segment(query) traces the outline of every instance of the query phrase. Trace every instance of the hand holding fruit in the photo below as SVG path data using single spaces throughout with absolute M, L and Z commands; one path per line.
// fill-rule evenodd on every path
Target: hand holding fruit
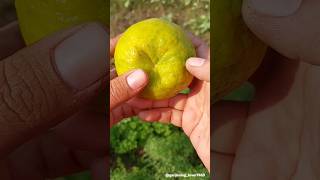
M 141 118 L 147 121 L 157 121 L 171 123 L 182 128 L 190 138 L 200 158 L 210 172 L 210 60 L 209 49 L 203 41 L 190 34 L 188 38 L 184 31 L 176 25 L 167 21 L 153 18 L 139 22 L 130 27 L 119 37 L 115 38 L 110 41 L 111 47 L 111 55 L 115 54 L 115 63 L 118 74 L 125 74 L 112 81 L 118 81 L 118 84 L 111 82 L 111 94 L 110 105 L 111 103 L 110 123 L 112 124 L 121 119 L 128 116 L 137 114 Z M 140 82 L 140 87 L 136 90 L 130 87 L 127 76 L 132 74 L 132 69 L 135 72 L 141 72 L 141 76 L 136 76 L 135 82 Z M 192 79 L 192 75 L 195 76 L 191 89 L 191 93 L 187 95 L 178 93 L 189 85 Z M 137 67 L 147 71 L 149 81 L 147 86 L 145 73 L 140 70 L 136 71 Z M 113 101 L 122 102 L 116 109 Z M 121 100 L 117 97 L 122 96 L 127 97 Z M 189 58 L 195 55 L 199 57 Z M 113 90 L 112 87 L 120 87 Z
M 133 116 L 138 113 L 138 109 L 130 106 L 126 104 L 126 101 L 138 95 L 148 83 L 148 78 L 144 71 L 140 69 L 133 70 L 123 75 L 117 77 L 114 67 L 110 72 L 110 80 L 111 78 L 110 85 L 110 127 L 116 123 L 124 118 L 128 117 Z M 120 35 L 110 40 L 110 58 L 114 57 L 114 51 Z
M 115 63 L 117 74 L 121 76 L 111 81 L 110 104 L 110 123 L 112 124 L 121 119 L 138 113 L 139 109 L 128 106 L 124 102 L 139 94 L 140 97 L 152 99 L 166 99 L 174 96 L 188 86 L 192 80 L 192 75 L 186 69 L 185 62 L 188 57 L 195 55 L 195 51 L 193 45 L 184 32 L 178 25 L 162 19 L 152 18 L 137 23 L 128 28 L 122 35 L 110 41 L 111 46 L 110 53 L 115 59 Z
M 140 111 L 138 115 L 141 118 L 147 121 L 157 121 L 165 123 L 171 123 L 182 128 L 189 137 L 200 158 L 208 170 L 210 171 L 210 54 L 209 49 L 203 41 L 192 35 L 189 36 L 196 49 L 196 53 L 197 57 L 193 57 L 188 59 L 185 65 L 187 69 L 195 78 L 191 86 L 191 93 L 187 95 L 181 94 L 171 98 L 163 100 L 150 100 L 138 98 L 135 98 L 128 102 L 130 106 L 138 108 Z

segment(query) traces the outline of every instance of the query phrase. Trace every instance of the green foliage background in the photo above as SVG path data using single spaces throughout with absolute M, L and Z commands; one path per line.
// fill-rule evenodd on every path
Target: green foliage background
M 119 124 L 115 126 L 111 130 L 111 176 L 111 180 L 138 180 L 143 179 L 152 180 L 165 179 L 165 173 L 202 173 L 206 176 L 202 178 L 187 178 L 190 179 L 210 179 L 207 171 L 202 164 L 198 157 L 187 136 L 178 128 L 171 125 L 167 125 L 159 123 L 146 123 L 134 117 L 134 118 L 125 119 Z

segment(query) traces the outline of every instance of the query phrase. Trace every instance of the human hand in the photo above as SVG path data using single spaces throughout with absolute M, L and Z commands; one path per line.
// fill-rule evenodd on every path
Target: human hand
M 105 101 L 99 105 L 98 101 L 105 98 L 106 83 L 109 79 L 107 71 L 107 63 L 108 35 L 102 26 L 95 24 L 82 25 L 59 32 L 28 47 L 24 46 L 17 23 L 13 23 L 0 29 L 0 65 L 1 69 L 0 84 L 1 89 L 0 112 L 0 173 L 0 179 L 40 179 L 61 176 L 87 169 L 91 169 L 96 179 L 105 179 L 106 173 L 107 135 L 106 110 L 100 111 L 96 109 L 104 108 Z
M 159 101 L 155 101 L 138 98 L 134 98 L 127 103 L 128 105 L 139 109 L 138 115 L 140 118 L 150 122 L 157 121 L 165 123 L 172 123 L 172 124 L 182 128 L 191 141 L 200 158 L 208 170 L 210 171 L 210 63 L 209 59 L 210 59 L 209 49 L 203 41 L 192 35 L 190 35 L 192 41 L 196 49 L 198 58 L 191 58 L 187 60 L 186 69 L 197 78 L 192 82 L 191 93 L 187 95 L 181 94 L 169 99 Z
M 131 106 L 126 103 L 129 100 L 133 98 L 141 92 L 148 82 L 148 78 L 146 74 L 143 70 L 138 69 L 127 73 L 121 76 L 117 77 L 115 69 L 116 68 L 112 68 L 110 72 L 110 81 L 111 79 L 110 86 L 110 127 L 115 124 L 120 120 L 124 118 L 136 115 L 139 111 L 139 109 Z M 110 39 L 110 58 L 113 58 L 114 53 L 117 42 L 121 35 L 118 35 L 117 37 Z
M 319 33 L 320 27 L 315 19 L 320 16 L 319 10 L 320 2 L 315 0 L 291 1 L 286 1 L 279 5 L 279 1 L 247 0 L 243 6 L 243 15 L 248 25 L 255 34 L 282 55 L 269 50 L 263 63 L 251 80 L 256 88 L 256 95 L 254 101 L 247 103 L 240 103 L 221 101 L 214 105 L 213 112 L 215 119 L 213 125 L 212 143 L 214 174 L 217 179 L 259 179 L 263 180 L 272 179 L 316 179 L 320 177 L 318 173 L 320 166 L 316 160 L 319 155 L 318 147 L 319 143 L 319 122 L 320 114 L 318 108 L 320 104 L 319 91 L 320 78 L 319 59 Z

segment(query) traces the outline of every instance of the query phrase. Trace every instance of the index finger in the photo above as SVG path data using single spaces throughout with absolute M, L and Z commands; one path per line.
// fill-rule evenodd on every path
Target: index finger
M 160 100 L 151 100 L 137 97 L 133 98 L 127 102 L 130 106 L 136 107 L 140 109 L 145 109 L 162 108 L 166 108 L 168 107 L 173 108 L 179 110 L 183 110 L 185 106 L 187 98 L 187 95 L 185 94 L 179 94 L 174 97 L 168 99 Z
M 192 42 L 196 50 L 197 57 L 199 57 L 205 59 L 210 60 L 210 53 L 209 48 L 205 42 L 201 39 L 192 34 L 193 33 L 188 32 L 187 35 Z

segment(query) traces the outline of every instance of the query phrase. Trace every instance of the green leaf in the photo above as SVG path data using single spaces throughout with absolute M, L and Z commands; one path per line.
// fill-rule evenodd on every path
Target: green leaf
M 179 93 L 184 94 L 189 94 L 191 92 L 190 88 L 188 88 L 183 90 Z

